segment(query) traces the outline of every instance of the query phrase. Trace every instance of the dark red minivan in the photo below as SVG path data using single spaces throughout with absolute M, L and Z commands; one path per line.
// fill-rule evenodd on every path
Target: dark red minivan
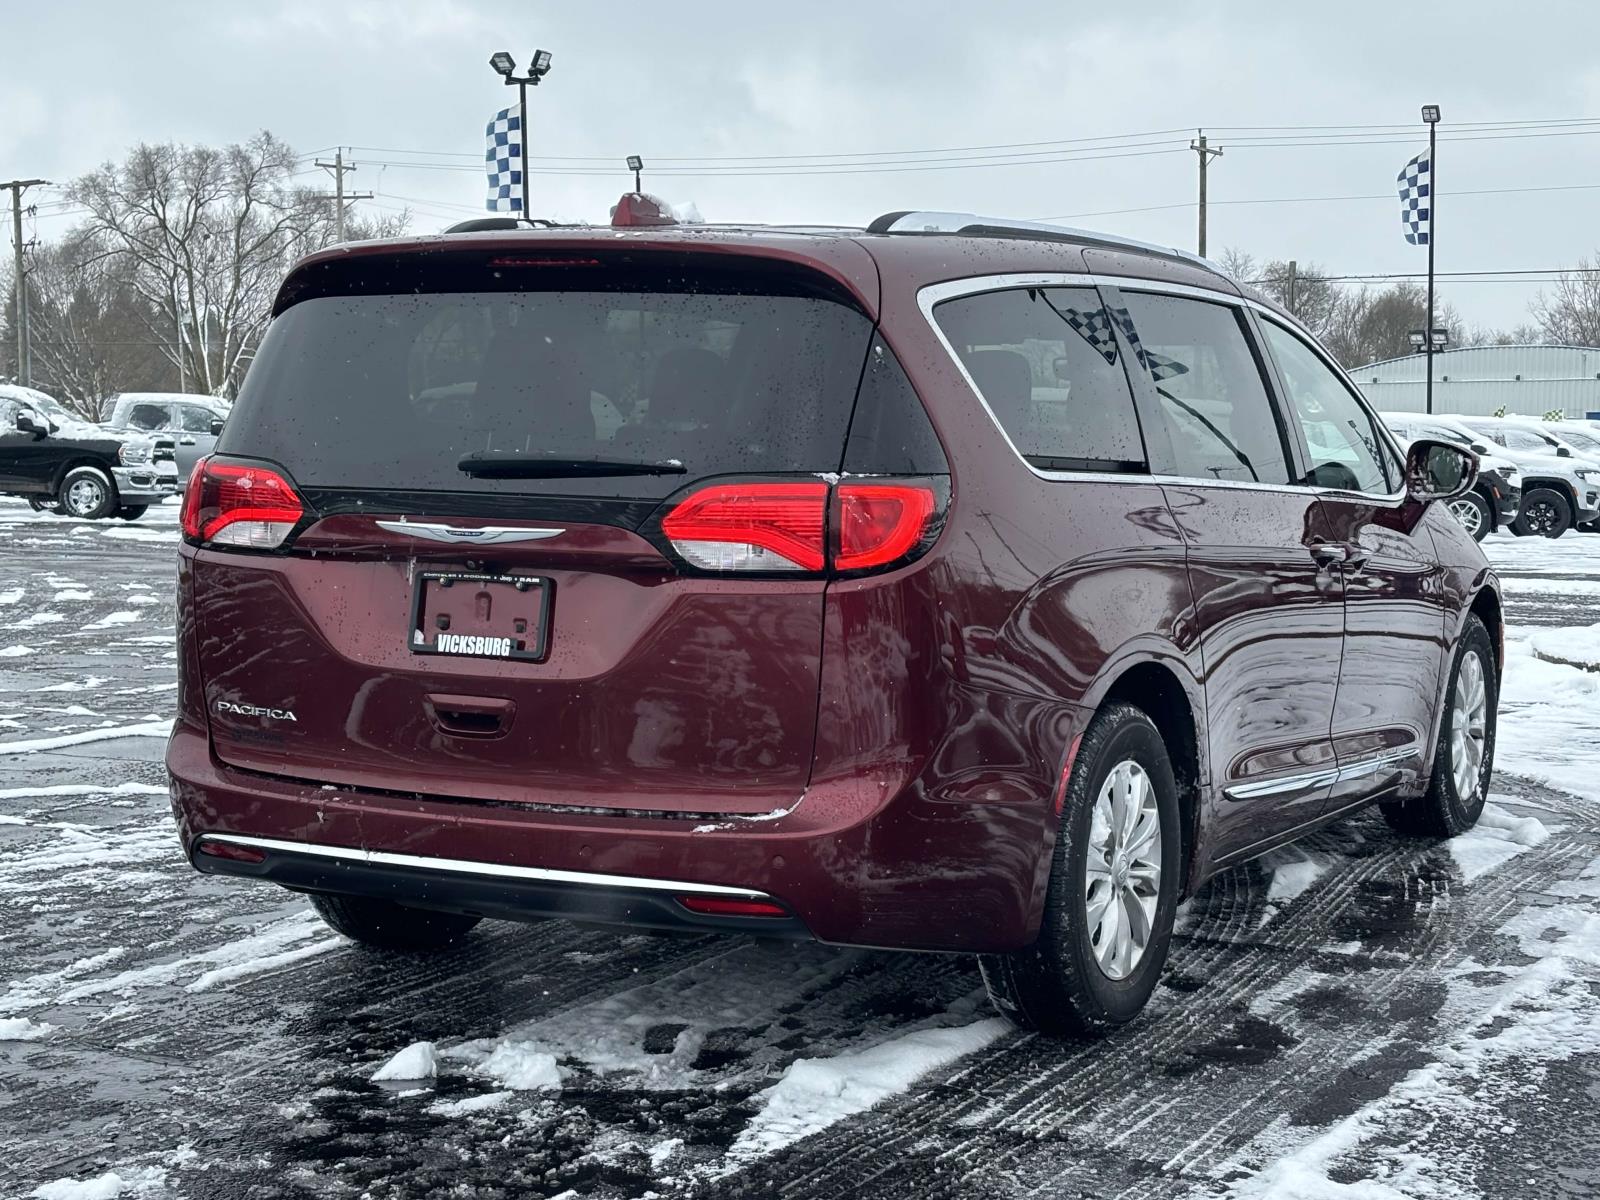
M 998 1007 L 1026 1026 L 1063 1033 L 1101 1032 L 1136 1015 L 1157 982 L 1178 902 L 1210 875 L 1374 800 L 1403 833 L 1444 837 L 1474 823 L 1491 775 L 1502 638 L 1498 585 L 1481 552 L 1440 503 L 1470 487 L 1476 462 L 1458 446 L 1419 441 L 1404 459 L 1346 376 L 1291 317 L 1193 256 L 1096 234 L 949 214 L 891 213 L 863 229 L 492 227 L 328 249 L 294 268 L 220 442 L 187 488 L 179 590 L 180 712 L 166 760 L 184 849 L 199 870 L 265 879 L 306 893 L 336 930 L 373 945 L 417 951 L 459 939 L 481 918 L 568 918 L 671 930 L 744 932 L 879 947 L 978 953 Z

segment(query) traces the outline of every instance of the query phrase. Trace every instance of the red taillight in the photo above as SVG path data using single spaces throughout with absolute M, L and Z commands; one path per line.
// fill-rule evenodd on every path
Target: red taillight
M 271 550 L 281 545 L 302 517 L 305 509 L 289 481 L 276 471 L 265 466 L 207 458 L 197 463 L 186 489 L 181 517 L 184 536 L 201 543 Z
M 769 571 L 821 571 L 825 564 L 824 532 L 829 487 L 823 482 L 796 482 L 713 485 L 694 493 L 678 504 L 662 521 L 662 532 L 680 555 L 693 566 L 710 570 Z
M 935 494 L 926 487 L 901 484 L 844 484 L 838 487 L 838 548 L 833 565 L 840 570 L 856 570 L 885 565 L 905 556 L 921 539 L 936 506 Z
M 750 900 L 705 896 L 679 896 L 677 902 L 690 911 L 701 915 L 759 917 L 784 917 L 790 915 L 781 905 L 768 901 Z

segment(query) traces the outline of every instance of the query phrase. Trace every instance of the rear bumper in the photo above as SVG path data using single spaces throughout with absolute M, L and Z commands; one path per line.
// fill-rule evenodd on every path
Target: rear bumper
M 882 771 L 812 787 L 788 813 L 768 819 L 692 820 L 565 811 L 328 787 L 235 769 L 214 759 L 206 732 L 180 720 L 169 743 L 167 758 L 173 807 L 186 855 L 199 870 L 260 878 L 297 888 L 382 896 L 404 902 L 515 919 L 560 917 L 657 928 L 720 929 L 898 949 L 1001 951 L 1027 945 L 1036 934 L 1042 879 L 1035 868 L 1049 854 L 1048 796 L 986 803 L 932 798 L 913 780 L 886 786 Z M 708 917 L 685 909 L 679 897 L 703 894 L 771 898 L 792 917 Z M 200 853 L 202 839 L 231 837 L 274 842 L 260 864 Z
M 696 933 L 724 931 L 803 939 L 811 935 L 793 914 L 749 916 L 693 910 L 690 903 L 772 903 L 770 896 L 744 889 L 586 872 L 567 872 L 262 839 L 236 835 L 203 835 L 194 845 L 190 863 L 202 872 L 263 879 L 293 889 L 398 900 L 421 907 L 522 921 L 552 918 Z M 262 855 L 259 863 L 215 855 L 216 849 Z

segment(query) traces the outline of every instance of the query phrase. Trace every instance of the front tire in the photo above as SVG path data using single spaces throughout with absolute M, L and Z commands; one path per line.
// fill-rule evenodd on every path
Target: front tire
M 84 520 L 98 520 L 110 515 L 117 507 L 116 489 L 111 478 L 103 469 L 92 466 L 80 466 L 68 471 L 63 479 L 58 497 L 58 504 L 64 515 Z
M 1491 530 L 1493 519 L 1489 506 L 1485 500 L 1475 492 L 1467 492 L 1449 504 L 1449 511 L 1476 542 L 1481 542 Z
M 1474 826 L 1483 810 L 1492 774 L 1497 718 L 1498 684 L 1493 643 L 1480 618 L 1469 613 L 1453 662 L 1450 686 L 1446 694 L 1428 790 L 1422 796 L 1383 806 L 1382 811 L 1393 829 L 1411 837 L 1450 838 Z
M 1179 832 L 1177 790 L 1169 756 L 1158 729 L 1141 709 L 1126 703 L 1111 703 L 1097 713 L 1082 739 L 1067 787 L 1039 935 L 1032 946 L 1011 953 L 979 956 L 983 977 L 994 1007 L 1018 1025 L 1052 1035 L 1084 1038 L 1104 1035 L 1137 1016 L 1153 992 L 1166 959 L 1183 865 Z
M 318 914 L 335 931 L 364 945 L 378 949 L 417 952 L 442 950 L 458 942 L 480 921 L 480 917 L 409 907 L 384 899 L 309 892 L 308 897 Z
M 1572 526 L 1574 518 L 1568 498 L 1553 488 L 1533 488 L 1524 494 L 1519 514 L 1512 527 L 1514 532 L 1523 536 L 1542 536 L 1557 539 Z

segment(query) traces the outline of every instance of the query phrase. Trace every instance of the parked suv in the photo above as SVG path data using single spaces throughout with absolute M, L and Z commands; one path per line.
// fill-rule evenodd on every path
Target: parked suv
M 104 424 L 109 428 L 167 435 L 175 442 L 180 485 L 185 484 L 196 462 L 214 449 L 218 430 L 228 415 L 229 405 L 213 396 L 177 393 L 120 392 L 106 402 Z
M 46 393 L 17 385 L 0 385 L 0 492 L 26 498 L 33 508 L 85 519 L 120 517 L 131 520 L 143 515 L 150 504 L 159 502 L 178 491 L 172 443 L 141 434 L 114 433 L 76 417 Z
M 1189 255 L 1086 233 L 943 214 L 895 213 L 862 230 L 515 228 L 343 246 L 295 267 L 215 453 L 198 467 L 185 498 L 179 586 L 180 708 L 166 758 L 183 848 L 196 868 L 300 889 L 335 929 L 372 945 L 418 950 L 451 944 L 483 917 L 549 917 L 977 954 L 997 1006 L 1023 1025 L 1058 1033 L 1100 1033 L 1135 1016 L 1157 983 L 1179 901 L 1212 875 L 1375 800 L 1402 833 L 1443 838 L 1476 822 L 1490 781 L 1502 644 L 1498 578 L 1445 505 L 1473 485 L 1470 451 L 1420 439 L 1404 458 L 1344 374 L 1292 318 Z
M 1519 515 L 1512 527 L 1515 532 L 1557 538 L 1573 527 L 1588 528 L 1600 517 L 1600 462 L 1583 458 L 1536 425 L 1504 418 L 1459 415 L 1456 420 L 1504 449 L 1523 471 L 1523 497 Z
M 1522 484 L 1521 473 L 1515 462 L 1494 452 L 1483 436 L 1445 417 L 1412 413 L 1382 412 L 1379 416 L 1404 447 L 1421 437 L 1453 442 L 1471 449 L 1477 455 L 1479 467 L 1476 481 L 1472 489 L 1449 503 L 1450 510 L 1477 542 L 1492 532 L 1511 526 L 1519 514 Z

